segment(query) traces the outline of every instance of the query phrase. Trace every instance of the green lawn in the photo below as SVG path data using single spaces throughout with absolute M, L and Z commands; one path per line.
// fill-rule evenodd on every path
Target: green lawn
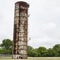
M 10 57 L 0 57 L 0 60 L 60 60 L 60 57 L 28 57 L 28 59 L 13 59 Z

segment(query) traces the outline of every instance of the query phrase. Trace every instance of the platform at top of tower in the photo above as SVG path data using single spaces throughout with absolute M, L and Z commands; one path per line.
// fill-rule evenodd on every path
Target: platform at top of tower
M 21 1 L 19 1 L 14 4 L 16 4 L 23 5 L 21 6 L 29 7 L 29 4 L 27 2 Z

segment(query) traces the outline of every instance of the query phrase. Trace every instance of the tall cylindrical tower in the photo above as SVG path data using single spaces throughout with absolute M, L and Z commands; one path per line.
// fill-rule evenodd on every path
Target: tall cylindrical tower
M 24 59 L 27 58 L 27 48 L 28 34 L 28 10 L 29 4 L 25 3 L 27 2 L 19 1 L 21 2 L 16 2 L 15 5 L 15 9 L 14 22 L 14 32 L 13 45 L 13 58 L 19 59 L 23 59 L 24 57 Z

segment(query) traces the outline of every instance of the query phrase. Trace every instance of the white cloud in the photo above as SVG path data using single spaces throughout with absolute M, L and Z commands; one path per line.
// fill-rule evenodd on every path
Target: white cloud
M 25 1 L 29 3 L 30 4 L 29 11 L 30 16 L 29 19 L 29 37 L 31 37 L 31 39 L 28 43 L 30 44 L 28 45 L 33 45 L 31 46 L 36 47 L 42 46 L 51 47 L 56 44 L 60 42 L 60 0 L 37 0 L 39 1 L 35 0 L 21 0 L 23 1 Z M 16 1 L 20 1 L 20 0 L 7 0 L 9 1 L 5 0 L 3 0 L 0 2 L 0 6 L 1 14 L 0 15 L 3 17 L 0 17 L 0 41 L 2 41 L 2 39 L 7 38 L 13 39 L 13 29 L 14 15 L 14 4 Z

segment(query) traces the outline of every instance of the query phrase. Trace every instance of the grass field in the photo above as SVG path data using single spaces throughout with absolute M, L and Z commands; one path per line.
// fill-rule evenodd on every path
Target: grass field
M 28 59 L 13 59 L 10 57 L 0 57 L 0 60 L 60 60 L 60 57 L 28 57 Z

